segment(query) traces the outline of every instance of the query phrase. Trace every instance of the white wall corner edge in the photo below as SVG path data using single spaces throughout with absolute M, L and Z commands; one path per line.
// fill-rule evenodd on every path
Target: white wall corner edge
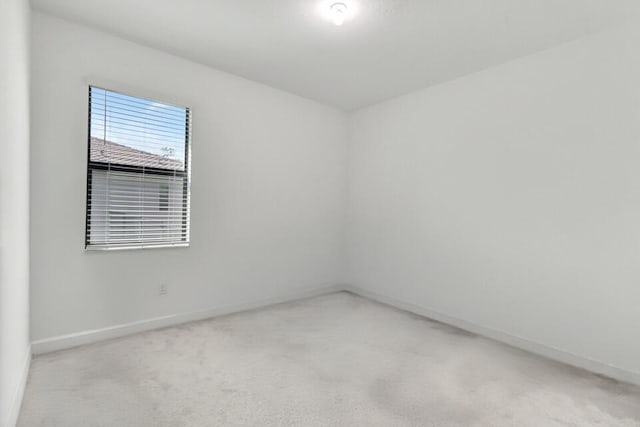
M 540 343 L 516 336 L 506 332 L 490 328 L 441 313 L 437 311 L 392 297 L 351 285 L 344 285 L 343 290 L 420 316 L 450 325 L 537 355 L 622 382 L 640 385 L 640 372 L 632 371 L 614 366 L 597 360 L 575 354 Z
M 137 333 L 215 317 L 264 307 L 327 294 L 344 290 L 344 286 L 335 284 L 306 289 L 283 294 L 270 298 L 252 301 L 248 301 L 237 304 L 225 306 L 219 306 L 193 311 L 152 318 L 103 328 L 62 335 L 31 342 L 31 350 L 34 355 L 38 355 L 71 348 L 87 344 L 125 336 Z
M 15 427 L 17 423 L 22 403 L 30 369 L 32 356 L 32 350 L 30 346 L 27 350 L 20 375 L 18 384 L 17 384 L 9 410 L 5 427 Z

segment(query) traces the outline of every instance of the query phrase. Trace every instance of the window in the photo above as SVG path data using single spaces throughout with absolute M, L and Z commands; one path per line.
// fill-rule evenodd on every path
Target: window
M 190 164 L 190 109 L 152 101 L 90 86 L 89 91 L 89 122 L 85 248 L 90 249 L 106 249 L 187 246 L 189 242 Z

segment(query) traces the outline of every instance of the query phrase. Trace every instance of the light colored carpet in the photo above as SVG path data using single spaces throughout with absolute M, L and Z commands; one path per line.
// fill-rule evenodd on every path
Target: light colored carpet
M 344 292 L 140 334 L 34 358 L 19 423 L 19 427 L 168 426 L 424 426 L 581 426 L 640 426 L 640 388 L 609 380 L 431 321 Z

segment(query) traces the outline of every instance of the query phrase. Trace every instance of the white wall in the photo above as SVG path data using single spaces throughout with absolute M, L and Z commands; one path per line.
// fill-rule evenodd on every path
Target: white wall
M 33 22 L 32 91 L 32 252 L 32 339 L 37 340 L 193 310 L 240 305 L 338 283 L 345 193 L 347 119 L 344 113 L 272 88 L 245 80 L 148 48 L 36 12 Z M 87 83 L 94 81 L 113 89 L 189 106 L 193 111 L 191 248 L 86 253 L 83 246 L 85 207 L 87 120 Z M 158 296 L 159 284 L 168 283 L 169 295 Z
M 587 38 L 358 111 L 353 117 L 349 167 L 348 282 L 360 288 L 488 329 L 493 329 L 629 371 L 640 372 L 640 343 L 637 330 L 640 320 L 640 39 L 632 29 L 621 29 Z
M 22 387 L 24 383 L 25 364 L 29 356 L 29 164 L 29 21 L 30 13 L 28 0 L 3 0 L 0 4 L 0 215 L 0 426 L 11 426 L 15 421 Z

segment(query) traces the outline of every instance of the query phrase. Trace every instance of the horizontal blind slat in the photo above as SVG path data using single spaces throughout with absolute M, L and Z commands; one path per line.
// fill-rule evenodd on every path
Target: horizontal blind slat
M 155 101 L 143 98 L 138 97 L 134 97 L 115 91 L 105 89 L 94 86 L 92 86 L 93 90 L 91 96 L 98 97 L 106 97 L 107 93 L 111 99 L 115 99 L 119 102 L 132 103 L 139 103 L 150 102 L 155 103 Z M 158 107 L 164 110 L 171 111 L 180 111 L 184 110 L 184 107 L 174 105 L 167 103 L 157 103 Z
M 102 113 L 112 111 L 121 111 L 131 113 L 130 115 L 149 117 L 156 120 L 179 124 L 183 123 L 183 120 L 176 114 L 166 114 L 155 110 L 152 112 L 142 106 L 138 105 L 120 104 L 119 108 L 108 108 L 106 109 L 97 101 L 92 109 L 92 113 Z M 118 105 L 119 103 L 111 101 L 110 103 Z
M 163 135 L 156 133 L 155 134 L 137 129 L 131 129 L 123 126 L 113 125 L 107 129 L 100 127 L 92 127 L 92 136 L 101 139 L 112 140 L 117 143 L 121 140 L 126 140 L 129 142 L 138 142 L 137 146 L 148 144 L 150 147 L 164 145 L 165 146 L 169 143 L 176 145 L 180 143 L 178 134 L 169 136 Z M 109 138 L 102 138 L 105 133 L 109 134 Z

